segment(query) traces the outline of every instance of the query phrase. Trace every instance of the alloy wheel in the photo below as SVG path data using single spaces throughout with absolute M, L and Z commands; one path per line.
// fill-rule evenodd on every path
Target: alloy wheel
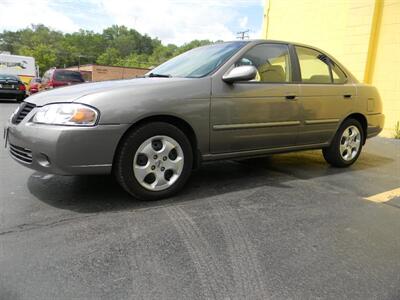
M 360 131 L 356 126 L 352 125 L 348 127 L 343 131 L 340 141 L 340 154 L 342 158 L 346 161 L 350 161 L 356 157 L 360 149 L 361 141 L 361 135 Z

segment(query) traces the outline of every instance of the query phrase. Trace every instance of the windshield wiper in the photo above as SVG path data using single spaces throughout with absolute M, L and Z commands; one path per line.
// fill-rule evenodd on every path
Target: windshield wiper
M 151 73 L 146 76 L 148 77 L 157 77 L 168 78 L 172 77 L 172 76 L 168 74 L 163 74 Z

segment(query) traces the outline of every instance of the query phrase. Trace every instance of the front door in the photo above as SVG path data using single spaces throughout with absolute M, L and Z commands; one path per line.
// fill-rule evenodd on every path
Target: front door
M 211 153 L 224 153 L 263 149 L 282 148 L 296 145 L 297 136 L 300 122 L 298 98 L 299 92 L 299 85 L 292 83 L 292 71 L 288 45 L 267 43 L 257 45 L 250 49 L 235 65 L 253 65 L 259 70 L 255 80 L 244 82 L 237 82 L 233 84 L 213 84 L 211 100 L 210 125 L 210 147 Z

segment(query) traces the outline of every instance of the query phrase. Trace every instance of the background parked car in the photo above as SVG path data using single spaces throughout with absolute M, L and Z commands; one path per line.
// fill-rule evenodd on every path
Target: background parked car
M 19 102 L 23 101 L 26 97 L 26 88 L 24 84 L 20 79 L 18 76 L 14 75 L 4 74 L 0 74 L 0 99 L 14 99 L 18 101 Z
M 41 78 L 35 77 L 34 79 L 33 77 L 29 83 L 28 89 L 29 93 L 29 94 L 33 94 L 38 92 L 40 87 L 41 82 Z
M 42 81 L 40 86 L 40 90 L 48 89 L 65 86 L 77 84 L 85 82 L 81 73 L 77 71 L 73 71 L 62 69 L 51 69 L 46 71 L 42 78 Z

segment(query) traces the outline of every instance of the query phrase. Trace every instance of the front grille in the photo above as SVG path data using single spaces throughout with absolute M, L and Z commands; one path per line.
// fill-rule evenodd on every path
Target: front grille
M 28 114 L 36 105 L 31 103 L 25 102 L 23 102 L 20 106 L 18 110 L 15 114 L 12 120 L 12 123 L 17 124 L 19 124 Z
M 26 163 L 32 163 L 32 151 L 28 149 L 18 146 L 11 144 L 9 144 L 10 154 L 16 159 Z

